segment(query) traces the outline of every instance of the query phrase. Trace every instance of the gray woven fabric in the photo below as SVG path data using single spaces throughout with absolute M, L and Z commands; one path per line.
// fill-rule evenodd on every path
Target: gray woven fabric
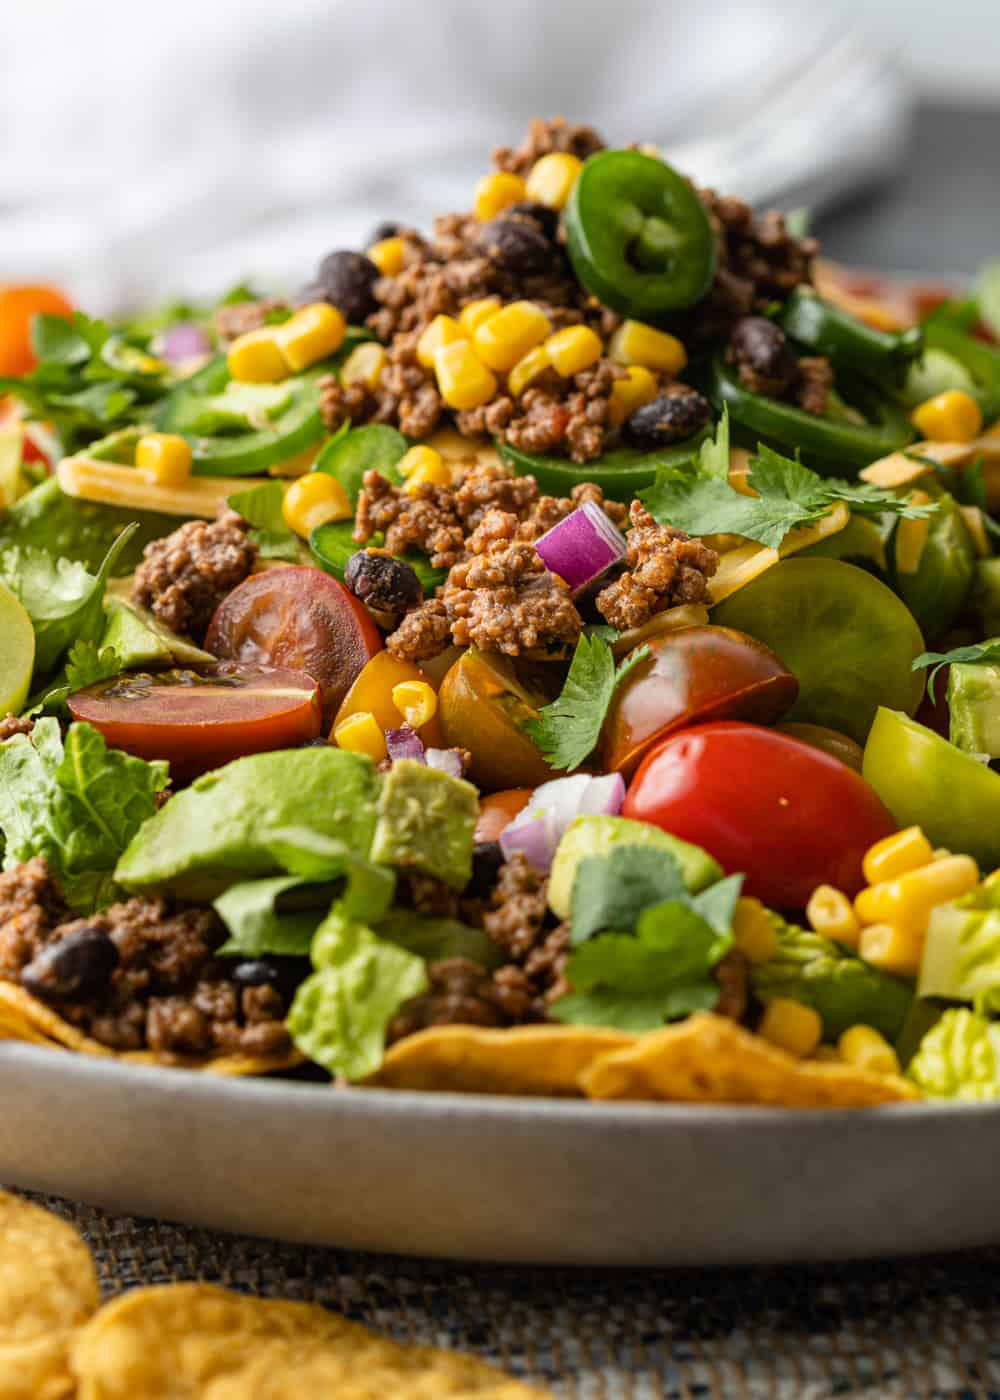
M 756 1271 L 619 1273 L 457 1265 L 283 1245 L 143 1220 L 113 1217 L 90 1207 L 34 1196 L 80 1229 L 94 1252 L 107 1296 L 137 1285 L 199 1278 L 261 1295 L 319 1301 L 399 1340 L 448 1346 L 481 1355 L 519 1376 L 547 1383 L 568 1400 L 759 1400 L 825 1400 L 829 1397 L 859 1396 L 890 1400 L 1000 1400 L 1000 1249 L 928 1259 Z

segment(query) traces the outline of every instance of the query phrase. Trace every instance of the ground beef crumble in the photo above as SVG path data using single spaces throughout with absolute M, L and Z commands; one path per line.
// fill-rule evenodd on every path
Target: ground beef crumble
M 217 336 L 225 343 L 230 343 L 242 335 L 265 326 L 273 313 L 288 310 L 287 303 L 280 298 L 267 298 L 259 300 L 248 300 L 219 307 L 214 316 L 214 325 Z
M 34 728 L 34 720 L 27 718 L 22 718 L 9 714 L 0 719 L 0 743 L 16 735 L 30 736 Z
M 596 607 L 610 624 L 624 631 L 641 626 L 657 613 L 677 605 L 703 603 L 709 598 L 709 581 L 720 563 L 718 554 L 702 542 L 671 526 L 658 524 L 638 500 L 630 508 L 631 529 L 626 537 L 625 571 L 597 595 Z
M 189 521 L 164 538 L 148 544 L 134 578 L 132 596 L 136 602 L 150 609 L 162 623 L 178 633 L 201 641 L 217 606 L 229 592 L 250 575 L 257 560 L 257 548 L 247 535 L 245 523 L 232 511 L 213 521 Z
M 535 118 L 530 122 L 526 138 L 518 148 L 496 147 L 492 155 L 497 169 L 525 176 L 538 159 L 553 152 L 565 152 L 584 160 L 606 147 L 598 132 L 588 125 L 568 123 L 564 117 L 558 116 L 550 120 Z

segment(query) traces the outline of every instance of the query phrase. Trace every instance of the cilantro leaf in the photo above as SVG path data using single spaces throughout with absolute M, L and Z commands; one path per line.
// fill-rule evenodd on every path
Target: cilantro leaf
M 227 505 L 241 516 L 252 527 L 250 534 L 262 557 L 298 561 L 301 555 L 298 538 L 285 522 L 283 514 L 284 491 L 280 481 L 271 481 L 227 497 Z
M 595 747 L 608 709 L 618 687 L 637 664 L 650 655 L 648 646 L 640 646 L 616 667 L 610 648 L 601 637 L 583 634 L 578 641 L 562 692 L 557 699 L 540 710 L 538 719 L 529 721 L 524 727 L 553 767 L 570 771 L 580 766 Z
M 31 704 L 31 713 L 65 714 L 67 700 L 69 696 L 86 687 L 119 675 L 123 669 L 122 659 L 112 645 L 101 649 L 94 641 L 76 641 L 70 649 L 63 670 L 41 695 L 37 696 Z
M 705 478 L 716 479 L 728 484 L 730 465 L 730 431 L 728 405 L 725 405 L 718 423 L 714 439 L 709 438 L 701 446 L 699 456 L 698 475 Z
M 987 641 L 981 644 L 962 646 L 945 653 L 925 652 L 917 656 L 910 667 L 914 671 L 931 667 L 927 680 L 927 696 L 933 703 L 937 677 L 942 669 L 952 664 L 1000 664 L 1000 639 Z
M 679 864 L 669 851 L 636 845 L 615 847 L 605 856 L 590 856 L 580 862 L 573 884 L 571 898 L 572 944 L 580 944 L 602 930 L 630 931 L 635 927 L 642 911 L 652 905 L 682 897 L 687 891 Z

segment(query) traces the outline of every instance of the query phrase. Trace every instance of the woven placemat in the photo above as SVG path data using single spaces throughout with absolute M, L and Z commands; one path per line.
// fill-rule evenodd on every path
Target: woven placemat
M 119 1217 L 54 1198 L 31 1196 L 76 1225 L 93 1249 L 106 1296 L 138 1285 L 200 1278 L 257 1294 L 320 1302 L 399 1340 L 447 1346 L 480 1355 L 517 1375 L 547 1383 L 560 1395 L 575 1400 L 764 1400 L 824 1400 L 828 1397 L 860 1396 L 891 1400 L 1000 1400 L 1000 1249 L 924 1259 L 747 1271 L 570 1271 L 453 1264 L 286 1245 L 150 1221 Z

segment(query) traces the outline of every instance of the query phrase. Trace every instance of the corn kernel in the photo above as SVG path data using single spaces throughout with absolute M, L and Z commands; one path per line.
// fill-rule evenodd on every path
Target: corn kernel
M 440 452 L 426 444 L 420 444 L 408 450 L 397 464 L 397 470 L 406 478 L 419 469 L 423 468 L 435 473 L 440 473 L 441 468 L 445 468 L 445 475 L 441 475 L 439 484 L 451 484 L 451 475 Z
M 552 152 L 541 157 L 534 163 L 527 177 L 525 189 L 527 200 L 561 211 L 568 201 L 582 168 L 581 160 L 567 152 Z
M 405 257 L 405 245 L 401 238 L 393 236 L 379 241 L 367 250 L 367 256 L 375 265 L 382 276 L 391 277 L 396 276 L 403 268 Z
M 877 842 L 869 848 L 863 859 L 862 865 L 864 876 L 870 885 L 896 878 L 931 862 L 934 857 L 932 847 L 919 826 L 911 826 Z
M 684 345 L 675 337 L 646 324 L 633 320 L 625 320 L 612 335 L 608 345 L 608 356 L 615 362 L 626 366 L 635 364 L 671 375 L 679 374 L 687 364 L 687 354 Z
M 527 198 L 525 182 L 521 177 L 509 172 L 495 172 L 480 179 L 475 187 L 473 210 L 476 218 L 481 221 L 489 221 L 510 205 L 523 201 Z
M 755 898 L 743 896 L 738 899 L 732 921 L 732 930 L 735 946 L 749 962 L 754 964 L 767 962 L 776 954 L 778 945 L 777 934 L 773 923 L 761 901 Z
M 904 928 L 886 923 L 876 923 L 862 929 L 859 940 L 858 951 L 862 959 L 882 971 L 899 976 L 916 977 L 919 971 L 925 939 L 925 930 L 911 927 Z
M 929 516 L 919 518 L 900 520 L 897 526 L 894 543 L 894 554 L 897 573 L 915 574 L 918 570 L 930 533 L 931 520 Z M 931 497 L 922 490 L 910 491 L 909 500 L 911 505 L 918 506 L 929 504 Z
M 435 351 L 442 346 L 460 340 L 467 339 L 467 333 L 457 320 L 447 315 L 440 314 L 434 317 L 417 342 L 416 353 L 419 364 L 426 368 L 433 368 Z
M 230 346 L 227 353 L 227 365 L 233 380 L 252 383 L 275 382 L 285 379 L 289 373 L 289 365 L 275 337 L 275 327 L 265 327 L 240 335 Z
M 799 1058 L 811 1055 L 819 1044 L 822 1036 L 822 1021 L 819 1015 L 813 1008 L 790 999 L 778 997 L 768 1002 L 758 1028 L 758 1034 L 772 1044 Z
M 625 377 L 616 380 L 612 385 L 610 397 L 610 414 L 613 426 L 618 426 L 633 412 L 655 398 L 658 392 L 658 381 L 652 372 L 644 366 L 636 364 L 627 367 Z
M 347 358 L 340 371 L 340 377 L 343 384 L 362 383 L 373 392 L 377 387 L 387 360 L 385 348 L 376 341 L 368 341 L 357 345 Z
M 498 387 L 496 377 L 477 356 L 471 344 L 463 339 L 441 347 L 435 352 L 434 367 L 438 389 L 444 401 L 449 407 L 460 411 L 477 407 L 486 403 L 495 396 Z
M 433 718 L 438 709 L 438 698 L 432 686 L 424 681 L 405 681 L 393 686 L 391 693 L 393 703 L 399 711 L 407 725 L 414 729 L 419 729 Z
M 982 413 L 975 399 L 965 390 L 952 389 L 929 398 L 916 407 L 911 414 L 911 422 L 926 439 L 933 441 L 968 442 L 976 438 L 982 427 Z
M 860 923 L 851 902 L 844 893 L 832 886 L 823 884 L 815 889 L 806 906 L 806 913 L 809 924 L 817 933 L 852 948 L 856 948 L 860 931 Z
M 950 855 L 934 861 L 889 881 L 882 882 L 861 892 L 855 902 L 855 909 L 863 923 L 883 923 L 924 930 L 933 908 L 968 893 L 979 883 L 979 872 L 975 861 L 968 855 Z
M 373 714 L 367 711 L 361 711 L 350 716 L 334 727 L 332 736 L 334 741 L 340 748 L 356 753 L 365 754 L 375 762 L 382 762 L 387 756 L 385 737 Z
M 138 440 L 135 451 L 135 467 L 149 480 L 165 486 L 177 486 L 182 484 L 190 477 L 192 464 L 192 451 L 185 438 L 175 434 L 149 433 Z
M 346 333 L 346 320 L 341 310 L 326 302 L 315 302 L 302 307 L 286 322 L 274 328 L 274 337 L 290 369 L 297 373 L 335 353 L 343 343 Z
M 511 395 L 518 397 L 552 365 L 546 345 L 542 344 L 531 350 L 517 362 L 509 372 L 508 381 L 508 388 Z
M 474 333 L 473 342 L 478 358 L 492 370 L 508 371 L 529 351 L 548 337 L 552 329 L 549 320 L 541 309 L 530 301 L 520 301 L 509 304 L 479 325 Z
M 878 1031 L 864 1024 L 855 1024 L 842 1033 L 838 1041 L 838 1051 L 843 1061 L 857 1068 L 879 1074 L 891 1075 L 900 1073 L 900 1063 L 896 1051 Z
M 459 322 L 468 337 L 472 337 L 479 325 L 501 309 L 502 303 L 497 295 L 470 301 L 459 313 Z
M 599 336 L 591 328 L 581 325 L 573 325 L 565 328 L 549 336 L 544 343 L 554 368 L 562 377 L 570 377 L 588 368 L 599 360 L 603 352 L 603 345 Z
M 282 508 L 283 518 L 290 529 L 303 538 L 307 538 L 312 530 L 331 521 L 352 518 L 353 512 L 346 491 L 340 482 L 323 472 L 311 472 L 292 481 L 284 496 Z

